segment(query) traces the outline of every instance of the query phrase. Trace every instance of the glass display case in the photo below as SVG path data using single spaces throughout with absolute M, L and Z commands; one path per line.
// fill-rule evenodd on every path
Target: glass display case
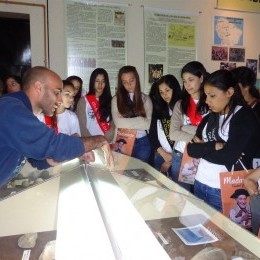
M 104 166 L 102 152 L 98 150 L 95 153 L 96 163 L 86 164 L 78 160 L 74 160 L 62 165 L 60 173 L 57 178 L 53 178 L 0 202 L 1 215 L 0 220 L 0 243 L 11 237 L 15 237 L 19 234 L 34 232 L 41 234 L 56 231 L 56 240 L 55 259 L 198 259 L 260 259 L 260 240 L 249 232 L 237 225 L 193 195 L 147 164 L 133 158 L 114 152 L 115 168 L 110 170 Z

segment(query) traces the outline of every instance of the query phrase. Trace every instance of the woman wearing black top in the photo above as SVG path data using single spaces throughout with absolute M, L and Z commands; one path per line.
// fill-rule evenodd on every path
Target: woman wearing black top
M 204 89 L 206 96 L 206 102 L 212 112 L 203 118 L 197 129 L 196 134 L 187 147 L 188 153 L 191 157 L 197 158 L 201 158 L 199 163 L 194 185 L 194 194 L 201 199 L 202 199 L 217 210 L 222 211 L 222 206 L 220 184 L 220 180 L 219 176 L 221 172 L 231 171 L 232 167 L 236 170 L 244 169 L 238 159 L 248 168 L 251 166 L 252 159 L 257 148 L 257 141 L 259 130 L 256 118 L 251 108 L 246 105 L 237 82 L 234 76 L 230 71 L 224 70 L 219 70 L 211 74 L 205 81 Z
M 170 121 L 172 113 L 173 108 L 175 104 L 180 98 L 181 94 L 181 90 L 180 85 L 177 79 L 172 75 L 168 74 L 168 75 L 163 76 L 157 81 L 153 85 L 149 94 L 152 100 L 153 104 L 153 113 L 150 130 L 149 131 L 149 136 L 153 151 L 154 151 L 154 156 L 152 159 L 152 163 L 155 168 L 160 171 L 166 173 L 171 166 L 172 154 L 172 150 L 174 141 L 170 140 L 169 135 Z

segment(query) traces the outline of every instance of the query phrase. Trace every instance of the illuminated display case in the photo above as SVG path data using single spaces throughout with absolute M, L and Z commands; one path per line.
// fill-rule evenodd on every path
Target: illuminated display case
M 114 153 L 116 168 L 110 171 L 103 166 L 103 157 L 101 151 L 95 151 L 96 162 L 92 164 L 84 164 L 78 160 L 74 160 L 62 165 L 60 176 L 33 187 L 0 202 L 0 243 L 20 234 L 35 232 L 41 234 L 56 231 L 56 240 L 55 259 L 189 259 L 260 259 L 260 240 L 246 230 L 240 227 L 173 182 L 150 166 L 138 160 L 118 153 Z M 4 248 L 0 248 L 2 253 Z

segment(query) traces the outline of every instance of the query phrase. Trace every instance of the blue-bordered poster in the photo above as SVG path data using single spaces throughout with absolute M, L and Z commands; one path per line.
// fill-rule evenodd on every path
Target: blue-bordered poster
M 220 16 L 215 16 L 214 19 L 214 45 L 236 46 L 243 46 L 243 36 L 244 20 L 240 18 L 236 18 Z

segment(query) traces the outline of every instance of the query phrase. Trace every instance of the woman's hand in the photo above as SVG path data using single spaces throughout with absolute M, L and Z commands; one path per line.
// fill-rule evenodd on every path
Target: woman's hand
M 164 161 L 167 162 L 171 162 L 172 158 L 172 154 L 167 152 L 161 147 L 160 146 L 157 150 L 157 152 L 162 158 L 163 156 Z
M 195 135 L 191 141 L 191 143 L 204 143 L 204 141 L 198 137 L 196 136 Z
M 220 142 L 216 142 L 215 145 L 215 150 L 220 150 L 224 148 L 225 143 Z
M 162 163 L 160 171 L 163 173 L 167 173 L 171 165 L 171 161 L 167 161 L 169 162 L 163 162 L 163 165 Z

